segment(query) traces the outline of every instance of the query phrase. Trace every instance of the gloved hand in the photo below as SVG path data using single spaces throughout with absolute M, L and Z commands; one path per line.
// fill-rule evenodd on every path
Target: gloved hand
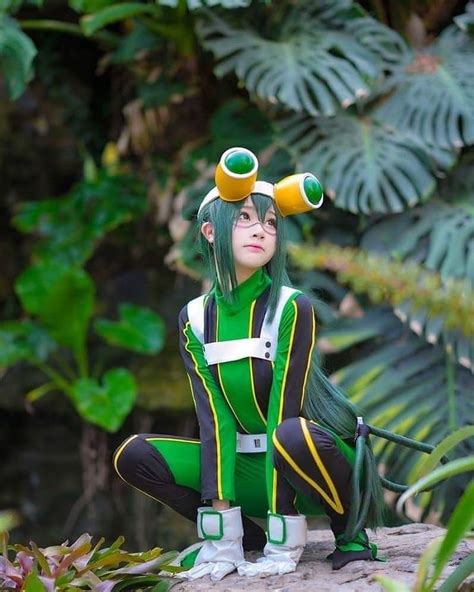
M 218 581 L 236 569 L 244 560 L 242 544 L 243 530 L 240 507 L 235 507 L 222 511 L 216 511 L 208 507 L 200 507 L 198 511 L 197 525 L 198 535 L 204 542 L 197 556 L 193 567 L 187 571 L 177 574 L 178 578 L 193 580 L 209 575 L 212 581 Z
M 307 540 L 307 530 L 306 517 L 302 515 L 282 515 L 269 512 L 267 520 L 267 537 L 268 541 L 264 548 L 264 557 L 258 559 L 256 563 L 245 562 L 238 566 L 239 575 L 264 577 L 274 575 L 281 575 L 295 571 Z

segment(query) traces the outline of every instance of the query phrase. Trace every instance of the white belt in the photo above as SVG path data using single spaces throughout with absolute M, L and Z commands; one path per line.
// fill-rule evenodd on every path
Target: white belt
M 267 436 L 265 433 L 261 434 L 243 434 L 237 433 L 237 452 L 244 453 L 252 453 L 265 452 L 267 449 Z

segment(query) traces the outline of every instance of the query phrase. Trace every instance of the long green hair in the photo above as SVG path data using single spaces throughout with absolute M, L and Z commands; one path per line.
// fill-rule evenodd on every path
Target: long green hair
M 210 222 L 214 229 L 214 241 L 211 245 L 200 232 L 200 248 L 214 285 L 218 285 L 225 299 L 233 303 L 233 291 L 237 286 L 232 248 L 232 230 L 238 218 L 244 200 L 236 202 L 227 202 L 220 199 L 215 199 L 202 209 L 198 217 L 199 229 L 204 222 Z M 336 432 L 342 439 L 353 443 L 357 425 L 357 417 L 363 414 L 347 398 L 339 388 L 330 382 L 320 366 L 317 351 L 314 350 L 312 362 L 303 403 L 302 415 L 308 419 L 312 419 Z M 272 280 L 269 298 L 269 312 L 273 319 L 281 287 L 291 285 L 286 269 L 286 243 L 284 219 L 275 207 L 277 221 L 276 246 L 275 254 L 264 269 Z M 368 441 L 365 451 L 369 467 L 369 477 L 368 486 L 370 493 L 370 502 L 367 520 L 367 525 L 373 527 L 383 524 L 383 496 L 376 463 L 370 443 Z M 251 198 L 256 209 L 259 220 L 264 221 L 266 212 L 275 203 L 268 196 L 252 193 Z M 314 297 L 308 296 L 314 303 Z

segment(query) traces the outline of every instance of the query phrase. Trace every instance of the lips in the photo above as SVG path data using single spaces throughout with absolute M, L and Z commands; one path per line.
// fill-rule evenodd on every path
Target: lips
M 259 245 L 253 244 L 248 244 L 250 245 L 245 245 L 246 248 L 249 248 L 253 250 L 260 251 L 264 251 L 263 247 Z

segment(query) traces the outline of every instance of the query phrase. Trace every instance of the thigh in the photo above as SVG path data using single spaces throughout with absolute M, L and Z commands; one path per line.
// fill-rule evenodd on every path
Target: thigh
M 259 518 L 266 518 L 268 509 L 265 473 L 265 453 L 257 453 L 251 454 L 237 453 L 235 478 L 236 480 L 236 504 L 241 506 L 243 513 L 248 516 Z
M 149 435 L 144 439 L 159 452 L 165 460 L 174 478 L 176 484 L 192 488 L 197 491 L 201 490 L 200 478 L 201 460 L 200 454 L 201 446 L 200 441 L 195 439 L 185 438 L 163 435 Z

